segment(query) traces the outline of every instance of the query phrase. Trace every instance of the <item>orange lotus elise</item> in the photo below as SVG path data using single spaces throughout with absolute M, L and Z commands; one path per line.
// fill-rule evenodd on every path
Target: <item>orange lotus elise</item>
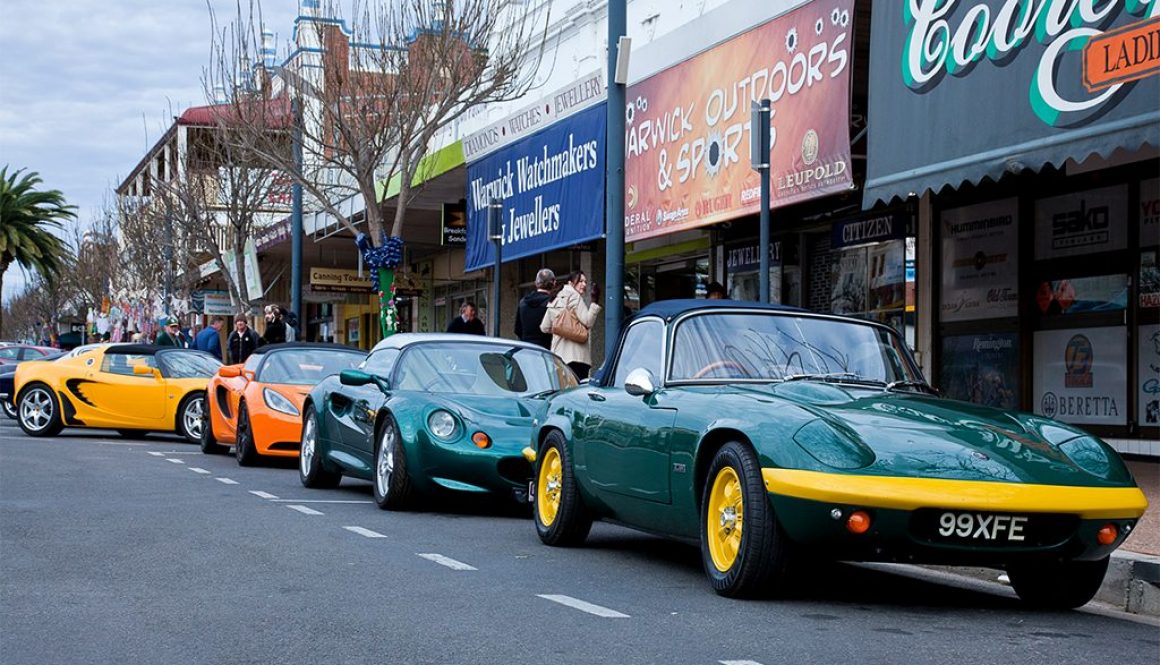
M 264 457 L 297 457 L 299 453 L 303 403 L 311 388 L 325 377 L 358 366 L 365 358 L 365 352 L 331 344 L 281 343 L 260 347 L 241 365 L 222 366 L 210 380 L 206 394 L 205 422 L 201 430 L 201 450 L 207 454 L 226 454 L 232 443 L 239 465 L 254 466 Z

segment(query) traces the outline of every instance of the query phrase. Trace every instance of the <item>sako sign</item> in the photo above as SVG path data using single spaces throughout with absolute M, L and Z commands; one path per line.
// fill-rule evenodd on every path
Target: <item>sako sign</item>
M 760 210 L 760 177 L 750 166 L 751 101 L 772 99 L 771 174 L 774 207 L 781 206 L 849 189 L 853 178 L 850 171 L 849 112 L 853 0 L 816 0 L 627 89 L 626 127 L 625 206 L 626 240 L 633 241 L 727 220 Z
M 605 104 L 600 104 L 574 115 L 504 149 L 468 166 L 466 271 L 478 270 L 494 263 L 494 248 L 488 237 L 488 204 L 493 197 L 502 203 L 504 262 L 596 239 L 603 236 L 605 185 L 604 178 L 606 123 Z

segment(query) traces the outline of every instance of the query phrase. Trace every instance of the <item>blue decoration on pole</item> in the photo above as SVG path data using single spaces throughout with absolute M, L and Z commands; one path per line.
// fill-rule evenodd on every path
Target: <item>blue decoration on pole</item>
M 359 233 L 356 238 L 356 243 L 367 266 L 373 270 L 380 268 L 394 269 L 402 264 L 404 241 L 400 236 L 394 236 L 384 239 L 381 247 L 372 247 L 368 236 L 364 233 Z

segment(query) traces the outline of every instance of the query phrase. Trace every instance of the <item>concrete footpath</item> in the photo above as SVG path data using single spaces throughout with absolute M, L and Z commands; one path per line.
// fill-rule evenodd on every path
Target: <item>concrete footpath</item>
M 1135 480 L 1147 497 L 1149 505 L 1144 515 L 1119 550 L 1114 553 L 1104 582 L 1094 601 L 1128 612 L 1160 618 L 1160 461 L 1142 460 L 1126 460 Z M 995 569 L 930 566 L 943 572 L 986 581 L 1006 583 L 1006 576 Z

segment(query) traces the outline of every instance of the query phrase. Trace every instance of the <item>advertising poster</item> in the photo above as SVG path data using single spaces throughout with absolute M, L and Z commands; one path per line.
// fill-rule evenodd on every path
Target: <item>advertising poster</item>
M 1160 426 L 1160 325 L 1139 326 L 1138 380 L 1139 384 L 1138 407 L 1138 421 L 1141 426 L 1156 427 Z
M 1160 308 L 1160 263 L 1158 263 L 1158 253 L 1155 249 L 1141 252 L 1139 304 L 1141 308 Z
M 1127 243 L 1128 191 L 1127 184 L 1042 199 L 1035 203 L 1035 258 L 1046 259 L 1125 249 Z
M 1034 339 L 1034 410 L 1037 414 L 1074 424 L 1123 425 L 1127 423 L 1127 334 L 1125 326 L 1046 331 L 1035 332 Z
M 832 265 L 832 287 L 830 305 L 830 312 L 834 314 L 857 314 L 867 312 L 867 250 L 863 248 L 856 248 L 835 253 L 838 259 Z
M 1140 247 L 1160 245 L 1160 177 L 1141 182 L 1140 187 Z
M 942 247 L 941 320 L 947 322 L 1018 316 L 1018 201 L 1016 197 L 944 211 L 941 216 Z
M 906 303 L 905 254 L 904 240 L 873 244 L 868 248 L 869 280 L 868 311 L 903 309 Z
M 1036 292 L 1036 301 L 1040 312 L 1046 316 L 1120 310 L 1126 308 L 1128 303 L 1128 276 L 1122 274 L 1082 278 L 1055 280 L 1041 282 Z
M 815 0 L 628 88 L 626 100 L 625 239 L 629 242 L 719 222 L 756 212 L 760 209 L 760 177 L 750 166 L 751 102 L 767 98 L 772 101 L 770 173 L 773 208 L 851 189 L 849 132 L 850 81 L 853 55 L 854 0 Z
M 948 336 L 943 338 L 940 380 L 939 387 L 948 398 L 1004 409 L 1017 409 L 1019 405 L 1019 349 L 1017 333 Z
M 478 270 L 495 264 L 495 249 L 488 232 L 490 200 L 497 199 L 501 205 L 503 245 L 503 261 L 508 261 L 600 238 L 604 233 L 606 106 L 601 103 L 558 122 L 524 139 L 468 165 L 466 272 Z

